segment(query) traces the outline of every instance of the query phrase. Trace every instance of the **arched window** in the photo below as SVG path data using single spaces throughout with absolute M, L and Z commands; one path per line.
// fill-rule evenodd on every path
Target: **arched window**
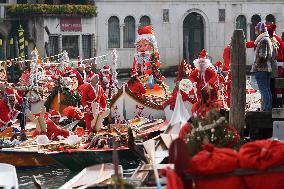
M 136 33 L 135 28 L 135 20 L 132 16 L 128 16 L 124 19 L 123 40 L 123 47 L 126 48 L 133 48 L 135 47 L 134 42 L 135 44 L 135 36 L 136 38 L 135 33 Z
M 108 23 L 108 48 L 120 48 L 120 32 L 119 19 L 115 16 L 113 16 L 109 18 Z
M 140 19 L 140 23 L 139 21 L 140 25 L 141 26 L 146 26 L 151 25 L 151 21 L 149 17 L 144 15 L 144 17 L 143 15 Z
M 246 38 L 247 34 L 247 26 L 246 17 L 243 15 L 239 15 L 236 20 L 236 29 L 243 29 L 243 31 L 245 35 Z
M 260 23 L 261 21 L 261 17 L 258 15 L 253 15 L 251 18 L 250 33 L 250 40 L 252 41 L 256 39 L 255 31 L 255 27 L 259 21 Z
M 267 15 L 265 19 L 267 25 L 268 24 L 276 23 L 276 20 L 274 15 L 270 14 L 268 15 Z

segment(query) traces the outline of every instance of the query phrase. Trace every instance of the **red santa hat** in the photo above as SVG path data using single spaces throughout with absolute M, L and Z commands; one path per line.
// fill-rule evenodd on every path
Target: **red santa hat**
M 154 50 L 157 51 L 158 51 L 157 44 L 157 42 L 154 34 L 154 30 L 152 26 L 148 25 L 149 26 L 140 27 L 138 30 L 138 36 L 135 42 L 136 45 L 137 43 L 138 42 L 142 40 L 146 40 L 153 44 Z
M 55 110 L 51 110 L 50 113 L 50 118 L 60 118 L 61 116 L 59 112 Z
M 83 62 L 81 61 L 79 55 L 78 58 L 78 68 L 85 68 L 86 67 L 85 64 L 81 63 Z
M 110 66 L 108 65 L 104 65 L 106 66 L 102 66 L 104 67 L 99 71 L 104 72 L 108 71 L 109 73 L 110 69 Z
M 92 81 L 96 76 L 98 79 L 99 75 L 92 72 L 91 72 L 88 77 L 88 80 L 89 82 Z
M 205 63 L 205 68 L 211 67 L 213 66 L 211 62 L 207 57 L 207 53 L 205 49 L 203 49 L 200 53 L 199 58 L 194 60 L 193 63 L 195 67 L 199 69 L 200 68 L 200 64 L 201 62 Z
M 7 96 L 9 97 L 10 96 L 14 96 L 15 98 L 15 92 L 13 88 L 7 88 L 6 91 Z

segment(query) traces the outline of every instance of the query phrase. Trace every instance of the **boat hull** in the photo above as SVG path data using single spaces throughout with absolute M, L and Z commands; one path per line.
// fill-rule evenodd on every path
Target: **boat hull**
M 148 102 L 134 95 L 129 89 L 125 88 L 125 90 L 120 90 L 118 94 L 112 99 L 111 104 L 111 116 L 115 118 L 118 121 L 128 120 L 134 118 L 143 117 L 151 119 L 164 119 L 165 115 L 163 106 L 156 105 L 152 103 Z
M 26 151 L 0 150 L 0 162 L 3 163 L 14 165 L 17 169 L 34 169 L 42 167 L 53 166 L 54 166 L 57 164 L 53 159 L 46 155 L 42 153 L 39 153 L 35 151 L 29 152 Z
M 48 153 L 48 156 L 55 160 L 57 163 L 69 169 L 70 170 L 78 171 L 90 166 L 105 163 L 111 163 L 113 162 L 112 155 L 113 150 L 80 150 L 81 151 L 63 152 L 56 152 Z M 132 152 L 132 151 L 127 148 L 123 149 L 116 150 L 118 151 L 119 160 L 119 164 L 123 166 L 125 168 L 123 169 L 128 169 L 137 167 L 138 163 L 138 159 Z

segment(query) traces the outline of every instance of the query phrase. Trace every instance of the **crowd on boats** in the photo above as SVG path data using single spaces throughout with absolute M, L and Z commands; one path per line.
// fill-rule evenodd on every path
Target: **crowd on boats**
M 44 114 L 46 129 L 42 130 L 36 130 L 33 135 L 45 134 L 50 138 L 55 139 L 59 136 L 66 137 L 73 133 L 59 126 L 63 116 L 73 120 L 84 120 L 87 133 L 96 133 L 106 123 L 119 123 L 110 115 L 109 103 L 121 90 L 117 80 L 117 73 L 114 65 L 105 65 L 99 70 L 94 62 L 85 62 L 78 58 L 77 65 L 70 65 L 68 57 L 59 63 L 42 62 L 36 50 L 33 53 L 34 59 L 29 68 L 23 71 L 18 83 L 11 85 L 4 80 L 8 77 L 3 75 L 1 84 L 0 117 L 0 127 L 1 133 L 19 120 L 21 130 L 25 130 L 27 106 L 36 103 L 45 97 L 45 106 L 47 110 Z M 138 29 L 138 36 L 136 40 L 136 51 L 130 75 L 130 80 L 124 84 L 136 98 L 152 104 L 156 103 L 165 107 L 169 105 L 172 111 L 175 106 L 177 95 L 181 94 L 183 101 L 188 102 L 193 106 L 187 111 L 191 114 L 204 117 L 209 110 L 217 107 L 230 109 L 231 78 L 230 61 L 231 43 L 224 48 L 223 60 L 212 63 L 205 49 L 201 51 L 197 59 L 190 63 L 184 61 L 179 65 L 175 82 L 175 87 L 172 93 L 168 92 L 168 87 L 165 83 L 166 78 L 162 75 L 160 57 L 157 43 L 152 26 L 145 26 Z M 252 72 L 255 72 L 256 81 L 264 102 L 263 110 L 271 110 L 273 101 L 273 107 L 282 105 L 277 101 L 282 95 L 282 90 L 274 87 L 274 77 L 282 77 L 284 41 L 275 34 L 276 24 L 258 23 L 255 29 L 257 37 L 255 41 L 246 42 L 246 48 L 255 48 L 255 61 L 252 66 Z M 253 88 L 247 88 L 247 94 L 257 93 Z M 61 101 L 68 101 L 67 106 L 61 105 Z M 40 114 L 34 114 L 35 119 L 39 118 Z M 43 108 L 38 108 L 37 113 Z

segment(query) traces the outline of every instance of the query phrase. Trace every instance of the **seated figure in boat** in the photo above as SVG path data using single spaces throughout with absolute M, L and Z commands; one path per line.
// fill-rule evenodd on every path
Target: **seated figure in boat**
M 161 75 L 160 66 L 161 64 L 159 60 L 160 59 L 160 55 L 158 51 L 156 39 L 154 35 L 154 31 L 152 26 L 143 26 L 145 27 L 140 27 L 138 30 L 138 37 L 136 40 L 136 49 L 137 53 L 135 54 L 134 59 L 132 70 L 138 73 L 138 77 L 140 77 L 144 82 L 147 88 L 154 89 L 152 88 L 158 89 L 159 87 L 165 79 L 165 77 Z
M 211 102 L 217 100 L 218 98 L 217 74 L 217 73 L 213 65 L 212 65 L 210 60 L 206 58 L 206 51 L 203 49 L 200 54 L 198 59 L 194 60 L 193 62 L 196 68 L 190 73 L 189 78 L 190 79 L 192 83 L 196 83 L 197 95 L 197 96 L 200 102 L 201 98 L 201 93 L 207 93 L 202 96 L 206 96 L 207 100 Z
M 137 72 L 136 72 L 132 70 L 131 75 L 131 77 L 127 84 L 128 84 L 128 89 L 136 96 L 140 98 L 143 97 L 143 96 L 146 92 L 146 90 L 144 86 L 140 80 L 138 76 Z
M 106 96 L 109 100 L 112 96 L 114 91 L 113 81 L 113 78 L 111 73 L 110 71 L 110 67 L 109 65 L 105 65 L 100 71 L 99 76 L 100 80 L 100 84 L 103 88 Z
M 59 123 L 61 116 L 59 112 L 51 109 L 50 114 L 45 114 L 46 122 L 45 120 L 46 128 L 40 128 L 40 132 L 39 130 L 35 130 L 33 133 L 33 137 L 35 137 L 38 135 L 46 135 L 49 139 L 54 140 L 58 140 L 58 136 L 63 136 L 61 137 L 67 138 L 70 134 L 70 132 L 69 131 L 64 129 L 59 126 Z
M 102 113 L 106 108 L 106 97 L 103 89 L 99 84 L 99 75 L 94 73 L 92 73 L 89 77 L 89 79 L 90 83 L 85 84 L 81 89 L 81 103 L 84 109 L 84 116 L 86 124 L 86 127 L 90 133 L 92 131 L 96 132 L 95 125 L 91 125 L 94 118 L 93 113 L 97 110 L 93 110 L 93 103 L 97 103 L 97 106 L 98 114 Z
M 13 124 L 18 120 L 20 121 L 20 126 L 23 131 L 25 128 L 24 117 L 23 113 L 16 109 L 16 106 L 22 103 L 22 99 L 18 94 L 16 90 L 11 88 L 7 88 L 4 94 L 4 99 L 3 97 L 0 101 L 0 130 L 1 132 L 12 125 Z

